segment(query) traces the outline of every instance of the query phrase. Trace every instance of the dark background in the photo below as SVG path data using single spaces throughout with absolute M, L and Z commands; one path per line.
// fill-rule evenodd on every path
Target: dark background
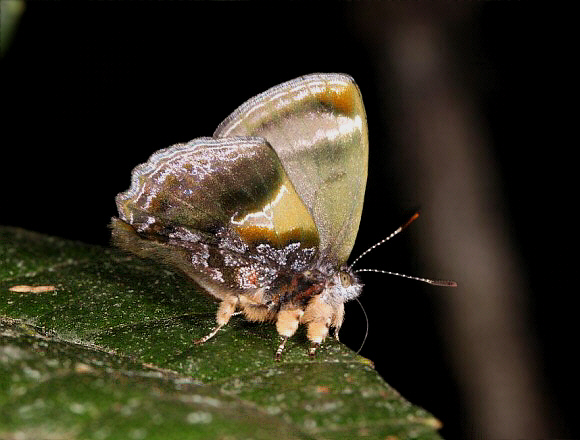
M 437 65 L 439 53 L 444 55 L 445 84 L 424 82 L 421 89 L 428 97 L 434 89 L 457 87 L 459 99 L 477 114 L 475 127 L 486 136 L 481 151 L 489 164 L 478 174 L 484 199 L 492 206 L 501 205 L 497 218 L 515 259 L 523 295 L 519 296 L 517 312 L 502 319 L 523 322 L 516 333 L 526 333 L 518 346 L 534 363 L 522 362 L 534 379 L 528 388 L 541 403 L 534 427 L 517 434 L 521 437 L 580 437 L 580 431 L 570 423 L 577 413 L 571 402 L 578 390 L 577 362 L 571 357 L 577 346 L 576 308 L 571 305 L 578 289 L 572 282 L 576 260 L 572 189 L 576 189 L 571 146 L 578 144 L 566 128 L 577 101 L 568 87 L 569 59 L 575 52 L 565 50 L 572 38 L 569 11 L 518 3 L 423 5 L 360 3 L 299 3 L 63 2 L 29 2 L 1 61 L 2 109 L 0 176 L 1 194 L 0 223 L 91 243 L 109 245 L 109 218 L 117 213 L 113 196 L 129 187 L 131 169 L 157 149 L 212 133 L 222 119 L 248 98 L 279 83 L 311 72 L 344 72 L 353 76 L 361 88 L 368 116 L 370 143 L 369 178 L 361 227 L 353 257 L 386 235 L 406 220 L 413 210 L 422 207 L 422 217 L 408 231 L 367 257 L 359 267 L 373 267 L 416 275 L 458 279 L 460 287 L 453 292 L 398 278 L 368 274 L 362 301 L 370 318 L 370 334 L 361 354 L 373 360 L 379 373 L 404 396 L 442 420 L 445 438 L 510 437 L 522 422 L 495 422 L 494 409 L 498 406 L 468 384 L 483 374 L 476 368 L 465 372 L 449 332 L 461 333 L 461 328 L 447 326 L 456 318 L 444 302 L 453 302 L 457 295 L 470 299 L 470 277 L 448 264 L 431 264 L 417 241 L 431 240 L 440 206 L 407 184 L 421 178 L 413 164 L 430 159 L 413 157 L 415 150 L 400 140 L 415 127 L 401 116 L 407 102 L 417 99 L 417 90 L 402 87 L 415 79 L 397 74 L 401 60 L 396 41 L 412 41 L 418 28 L 441 36 L 441 52 L 427 52 Z M 359 307 L 350 303 L 340 338 L 356 351 L 361 344 L 366 326 Z M 466 245 L 465 240 L 449 241 L 436 246 L 452 251 Z M 464 169 L 464 161 L 452 157 L 444 166 L 451 171 Z M 501 378 L 508 388 L 514 375 Z M 461 219 L 461 208 L 449 215 Z M 509 403 L 525 408 L 528 402 Z

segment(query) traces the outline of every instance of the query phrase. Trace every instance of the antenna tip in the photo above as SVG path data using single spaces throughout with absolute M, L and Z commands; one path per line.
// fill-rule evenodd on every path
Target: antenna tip
M 452 280 L 430 280 L 429 283 L 433 285 L 444 287 L 458 287 L 458 283 Z

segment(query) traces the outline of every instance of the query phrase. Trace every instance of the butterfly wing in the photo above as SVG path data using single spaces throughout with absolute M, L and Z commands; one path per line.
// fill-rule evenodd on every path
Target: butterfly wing
M 287 256 L 282 250 L 289 248 L 295 258 L 305 258 L 318 248 L 319 240 L 316 226 L 308 210 L 294 189 L 276 153 L 263 138 L 239 137 L 221 139 L 200 138 L 161 150 L 152 155 L 148 161 L 133 170 L 131 188 L 115 198 L 120 216 L 112 222 L 114 240 L 119 246 L 140 256 L 163 260 L 181 269 L 217 296 L 216 291 L 248 287 L 257 287 L 268 282 L 266 275 L 268 267 L 286 263 L 278 260 Z M 273 253 L 267 249 L 281 250 Z M 251 282 L 261 277 L 261 281 Z
M 368 142 L 366 116 L 360 92 L 351 76 L 339 74 L 315 74 L 301 77 L 274 87 L 244 103 L 221 123 L 214 134 L 217 139 L 233 136 L 259 136 L 267 140 L 275 150 L 296 190 L 314 218 L 320 238 L 320 250 L 323 257 L 335 264 L 340 265 L 345 263 L 353 247 L 360 222 L 367 176 Z

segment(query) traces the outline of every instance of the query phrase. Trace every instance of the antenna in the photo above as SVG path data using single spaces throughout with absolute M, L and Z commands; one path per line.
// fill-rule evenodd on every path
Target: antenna
M 407 227 L 415 220 L 419 217 L 419 213 L 417 210 L 411 217 L 408 221 L 398 228 L 388 236 L 382 240 L 378 242 L 360 254 L 353 262 L 349 267 L 350 269 L 364 256 L 374 249 L 388 241 L 402 231 Z
M 452 280 L 440 280 L 423 278 L 384 270 L 376 269 L 370 269 L 364 268 L 366 269 L 359 269 L 354 271 L 355 273 L 366 272 L 370 272 L 379 273 L 397 276 L 418 281 L 424 282 L 432 285 L 444 287 L 457 287 L 457 283 Z
M 368 269 L 360 269 L 354 270 L 354 273 L 369 272 L 379 273 L 397 276 L 427 283 L 432 285 L 444 287 L 457 287 L 457 282 L 450 280 L 441 280 L 431 279 L 407 275 L 389 271 L 377 269 Z M 410 218 L 410 219 L 385 238 L 372 246 L 359 255 L 347 269 L 352 269 L 355 264 L 364 256 L 374 249 L 388 241 L 406 228 L 419 217 L 419 213 L 417 210 Z

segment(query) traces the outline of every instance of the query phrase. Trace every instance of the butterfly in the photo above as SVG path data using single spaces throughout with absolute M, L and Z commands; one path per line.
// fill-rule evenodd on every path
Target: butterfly
M 336 339 L 344 318 L 344 303 L 360 296 L 363 285 L 347 261 L 355 241 L 360 222 L 367 177 L 368 141 L 366 115 L 360 91 L 351 76 L 333 73 L 306 75 L 273 87 L 245 102 L 220 124 L 212 137 L 201 137 L 157 151 L 147 161 L 133 169 L 130 189 L 116 196 L 119 217 L 112 219 L 112 236 L 116 245 L 139 256 L 159 260 L 184 273 L 219 301 L 215 328 L 196 343 L 204 343 L 215 335 L 238 310 L 249 321 L 274 322 L 281 339 L 275 356 L 279 359 L 289 338 L 304 324 L 311 344 L 311 356 L 333 328 Z

